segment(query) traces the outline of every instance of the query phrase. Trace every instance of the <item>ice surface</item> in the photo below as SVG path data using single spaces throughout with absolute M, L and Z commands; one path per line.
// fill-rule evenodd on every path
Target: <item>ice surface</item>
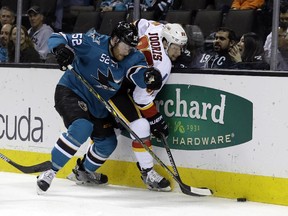
M 237 202 L 236 200 L 213 197 L 193 197 L 185 195 L 180 192 L 154 192 L 143 189 L 139 189 L 109 185 L 96 187 L 80 186 L 68 180 L 58 178 L 54 179 L 51 188 L 43 195 L 39 196 L 36 192 L 36 175 L 19 174 L 4 172 L 0 172 L 0 216 L 69 216 L 138 216 L 237 216 L 288 216 L 288 207 L 251 202 Z

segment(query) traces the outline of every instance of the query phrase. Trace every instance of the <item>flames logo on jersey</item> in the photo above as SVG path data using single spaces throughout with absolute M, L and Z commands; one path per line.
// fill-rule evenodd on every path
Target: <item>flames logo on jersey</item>
M 119 89 L 119 84 L 121 83 L 122 79 L 118 80 L 115 80 L 111 71 L 109 67 L 107 70 L 107 75 L 106 75 L 99 70 L 99 69 L 97 70 L 98 78 L 92 75 L 91 75 L 94 79 L 95 80 L 100 84 L 96 85 L 94 85 L 98 88 L 100 88 L 111 91 L 115 91 Z

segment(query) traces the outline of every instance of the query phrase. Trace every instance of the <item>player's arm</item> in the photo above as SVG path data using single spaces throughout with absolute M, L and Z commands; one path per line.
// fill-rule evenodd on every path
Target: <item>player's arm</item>
M 77 50 L 77 55 L 80 56 L 84 49 L 87 52 L 90 48 L 85 39 L 88 37 L 81 33 L 71 34 L 57 33 L 53 33 L 49 39 L 48 42 L 48 46 L 50 51 L 55 55 L 57 62 L 60 66 L 60 70 L 65 71 L 67 70 L 67 66 L 71 64 L 73 64 L 72 63 L 74 59 L 75 53 Z M 84 48 L 83 44 L 87 44 L 86 48 Z M 81 49 L 80 47 L 81 44 Z
M 133 92 L 133 98 L 142 114 L 149 122 L 151 131 L 153 135 L 160 138 L 160 133 L 162 133 L 166 136 L 168 136 L 169 132 L 167 123 L 164 120 L 162 115 L 158 111 L 153 101 L 155 97 L 151 93 L 158 90 L 162 87 L 162 77 L 160 71 L 157 69 L 152 67 L 140 72 L 139 68 L 129 73 L 128 78 L 135 86 L 134 90 L 138 93 L 134 94 Z
M 126 76 L 130 82 L 131 82 L 136 86 L 137 86 L 143 89 L 152 90 L 159 90 L 162 86 L 162 76 L 160 72 L 157 68 L 151 67 L 138 66 L 134 66 L 129 69 L 127 74 Z
M 67 70 L 67 66 L 73 62 L 74 58 L 74 53 L 72 49 L 72 48 L 69 47 L 68 42 L 68 35 L 61 33 L 53 33 L 49 39 L 48 40 L 48 47 L 51 53 L 54 54 L 58 64 L 59 64 L 60 68 L 60 70 L 65 71 Z

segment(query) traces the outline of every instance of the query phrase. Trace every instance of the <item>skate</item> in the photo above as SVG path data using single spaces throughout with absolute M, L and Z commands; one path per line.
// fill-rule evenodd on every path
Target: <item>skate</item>
M 156 191 L 160 191 L 167 192 L 171 191 L 170 182 L 159 174 L 152 168 L 145 169 L 141 169 L 141 168 L 138 162 L 137 161 L 137 166 L 141 173 L 141 178 L 146 185 L 149 190 Z
M 81 159 L 77 159 L 77 164 L 73 170 L 72 168 L 72 173 L 67 177 L 68 179 L 76 182 L 76 184 L 91 185 L 100 185 L 107 184 L 108 180 L 108 177 L 105 175 L 100 173 L 94 172 L 90 173 L 86 171 L 85 170 L 83 166 L 83 159 L 81 162 Z
M 52 169 L 48 170 L 42 173 L 38 176 L 37 177 L 37 192 L 39 195 L 47 191 L 51 184 L 56 174 L 57 173 L 53 170 Z

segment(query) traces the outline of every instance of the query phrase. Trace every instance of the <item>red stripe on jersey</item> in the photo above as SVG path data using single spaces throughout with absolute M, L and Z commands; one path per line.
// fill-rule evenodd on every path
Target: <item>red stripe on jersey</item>
M 158 111 L 155 104 L 154 103 L 149 106 L 144 108 L 139 108 L 141 112 L 145 118 L 149 118 L 157 114 L 158 112 Z
M 143 148 L 143 147 L 141 143 L 135 140 L 132 142 L 132 147 L 135 148 Z M 151 147 L 152 145 L 151 140 L 150 139 L 143 141 L 145 145 L 146 144 L 147 147 Z

